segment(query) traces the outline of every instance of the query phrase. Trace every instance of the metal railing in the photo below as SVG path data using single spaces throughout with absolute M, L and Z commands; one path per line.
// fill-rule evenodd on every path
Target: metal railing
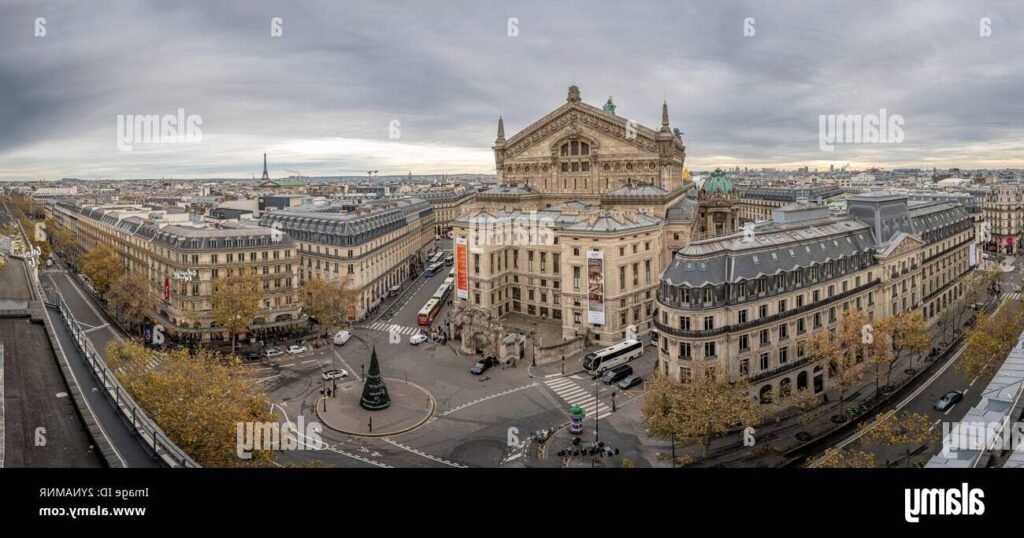
M 106 394 L 121 413 L 124 419 L 145 442 L 148 448 L 169 467 L 199 468 L 200 466 L 180 448 L 172 442 L 162 430 L 134 400 L 117 379 L 98 352 L 61 296 L 57 295 L 58 305 L 48 305 L 58 311 L 73 336 L 76 343 L 97 379 L 102 382 Z M 40 289 L 40 297 L 45 297 Z

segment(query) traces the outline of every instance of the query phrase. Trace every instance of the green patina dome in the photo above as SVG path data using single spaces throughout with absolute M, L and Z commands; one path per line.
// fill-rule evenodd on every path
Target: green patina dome
M 712 195 L 718 193 L 727 195 L 731 193 L 733 189 L 733 184 L 726 176 L 724 172 L 720 169 L 716 169 L 703 184 L 702 189 L 705 193 Z

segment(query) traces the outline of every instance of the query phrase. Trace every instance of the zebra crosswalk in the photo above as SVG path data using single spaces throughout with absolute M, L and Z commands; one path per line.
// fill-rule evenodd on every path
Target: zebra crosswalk
M 48 268 L 44 268 L 41 272 L 45 274 L 68 274 L 69 271 L 67 269 L 55 267 Z
M 1021 300 L 1021 293 L 1019 292 L 1016 292 L 1012 293 L 1004 293 L 1003 296 L 1004 299 L 1013 300 Z
M 585 417 L 590 418 L 596 415 L 599 420 L 611 414 L 609 408 L 603 403 L 596 400 L 593 391 L 586 390 L 570 379 L 566 378 L 560 378 L 545 381 L 546 385 L 562 399 L 566 401 L 570 406 L 579 405 L 585 412 Z
M 395 332 L 402 335 L 410 336 L 421 332 L 421 329 L 416 327 L 410 327 L 394 324 L 390 324 L 383 322 L 376 322 L 364 327 L 368 329 L 383 332 Z

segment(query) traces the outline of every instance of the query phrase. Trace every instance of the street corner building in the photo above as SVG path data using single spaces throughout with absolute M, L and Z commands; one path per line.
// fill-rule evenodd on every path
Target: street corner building
M 178 208 L 156 210 L 147 206 L 123 204 L 96 206 L 79 206 L 67 201 L 59 201 L 50 206 L 55 224 L 71 232 L 76 241 L 66 254 L 73 265 L 87 252 L 102 244 L 113 247 L 126 271 L 145 275 L 157 308 L 148 315 L 148 323 L 163 325 L 170 342 L 211 341 L 230 340 L 230 334 L 215 321 L 212 310 L 213 283 L 218 279 L 244 273 L 257 274 L 262 282 L 258 312 L 251 322 L 248 333 L 258 338 L 273 335 L 302 324 L 298 288 L 297 267 L 299 263 L 296 243 L 288 236 L 252 222 L 229 222 L 210 224 Z
M 937 323 L 941 312 L 965 293 L 962 277 L 973 269 L 974 217 L 962 204 L 939 201 L 910 201 L 905 194 L 870 192 L 849 197 L 845 213 L 805 199 L 773 209 L 772 219 L 751 223 L 750 230 L 692 242 L 678 251 L 663 274 L 657 296 L 659 314 L 654 321 L 660 333 L 658 370 L 680 383 L 722 374 L 731 379 L 746 378 L 761 401 L 770 401 L 773 392 L 810 391 L 817 395 L 828 389 L 830 373 L 811 362 L 804 345 L 813 334 L 836 328 L 842 311 L 856 308 L 875 321 L 910 311 L 921 312 L 930 327 Z
M 349 203 L 339 202 L 291 207 L 265 213 L 259 221 L 263 226 L 280 230 L 295 241 L 299 262 L 297 270 L 299 280 L 321 278 L 343 283 L 356 297 L 355 305 L 349 315 L 350 319 L 360 319 L 383 301 L 391 287 L 400 285 L 421 271 L 428 251 L 433 247 L 436 233 L 432 203 L 416 198 L 405 198 Z

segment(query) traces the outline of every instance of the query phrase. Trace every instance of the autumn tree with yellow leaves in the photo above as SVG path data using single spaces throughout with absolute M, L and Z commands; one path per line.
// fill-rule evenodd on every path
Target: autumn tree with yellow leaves
M 990 375 L 997 370 L 1016 344 L 1024 328 L 1024 306 L 1016 303 L 1007 303 L 998 311 L 998 317 L 981 312 L 974 327 L 968 331 L 963 355 L 956 364 L 957 370 L 969 379 Z
M 316 319 L 322 333 L 331 334 L 346 326 L 353 313 L 356 300 L 356 295 L 348 278 L 337 281 L 316 277 L 305 280 L 300 290 L 304 312 Z
M 938 439 L 938 430 L 932 430 L 930 419 L 925 415 L 915 412 L 904 411 L 885 414 L 872 421 L 861 426 L 862 435 L 861 442 L 868 445 L 877 444 L 903 448 L 907 462 L 907 467 L 911 466 L 911 451 L 918 446 Z
M 108 291 L 115 280 L 124 274 L 124 267 L 116 251 L 110 246 L 106 244 L 100 244 L 86 253 L 81 260 L 80 266 L 81 270 L 92 282 L 94 290 L 101 296 L 105 298 Z
M 869 318 L 860 310 L 851 309 L 844 311 L 841 315 L 836 329 L 820 331 L 807 340 L 807 350 L 812 362 L 828 370 L 830 386 L 839 390 L 839 409 L 841 413 L 847 391 L 862 380 L 864 373 L 863 363 L 867 358 L 870 362 L 875 360 L 871 356 L 879 348 L 868 341 L 875 338 L 870 328 Z M 833 420 L 842 421 L 847 418 L 840 414 Z
M 177 446 L 204 467 L 241 467 L 270 465 L 275 455 L 274 451 L 253 449 L 249 460 L 238 456 L 238 424 L 264 424 L 277 422 L 270 410 L 267 397 L 258 383 L 253 382 L 251 373 L 234 357 L 224 359 L 209 351 L 200 351 L 193 355 L 184 349 L 160 353 L 133 341 L 114 341 L 107 347 L 107 361 L 121 383 L 137 402 Z M 150 367 L 151 360 L 159 365 L 154 368 Z
M 122 275 L 111 284 L 106 297 L 109 309 L 121 323 L 137 324 L 141 338 L 144 328 L 143 318 L 155 309 L 156 303 L 152 293 L 150 284 L 144 274 L 139 271 Z
M 886 386 L 890 383 L 893 368 L 903 357 L 910 357 L 909 369 L 913 370 L 913 357 L 927 351 L 931 345 L 931 334 L 927 329 L 923 314 L 919 311 L 912 312 L 906 312 L 881 320 L 877 325 L 878 332 L 883 336 L 888 345 L 891 360 L 888 361 L 886 373 Z
M 262 282 L 258 275 L 241 271 L 237 274 L 221 278 L 214 282 L 211 298 L 213 317 L 219 325 L 229 331 L 232 344 L 232 353 L 235 353 L 236 339 L 237 335 L 248 328 L 259 310 Z
M 855 448 L 841 449 L 832 447 L 826 450 L 818 460 L 813 465 L 818 468 L 840 468 L 844 469 L 855 468 L 874 468 L 876 465 L 875 456 L 870 452 Z
M 647 384 L 644 403 L 641 411 L 643 421 L 652 436 L 672 439 L 676 442 L 699 442 L 702 449 L 702 457 L 706 457 L 711 440 L 716 436 L 725 434 L 738 427 L 752 426 L 761 423 L 762 413 L 759 405 L 751 395 L 751 387 L 745 379 L 734 381 L 712 377 L 680 384 L 672 381 L 663 375 L 655 375 Z

